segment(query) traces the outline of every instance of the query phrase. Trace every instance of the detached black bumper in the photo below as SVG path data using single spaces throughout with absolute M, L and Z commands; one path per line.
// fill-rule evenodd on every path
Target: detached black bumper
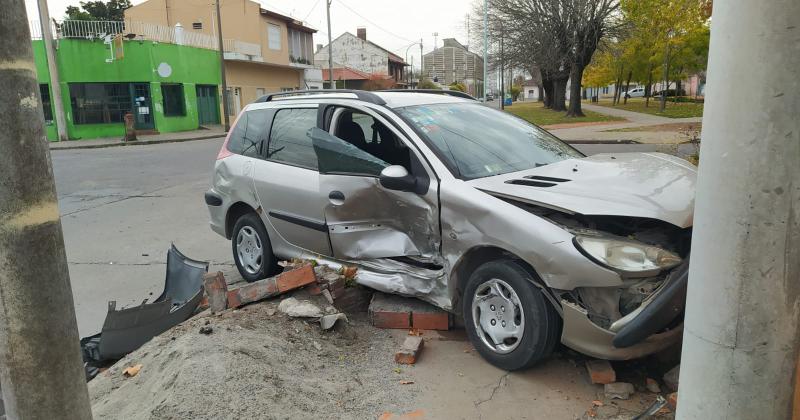
M 633 346 L 650 336 L 661 331 L 669 325 L 678 317 L 682 315 L 685 307 L 688 281 L 689 260 L 688 258 L 669 274 L 662 289 L 644 306 L 639 314 L 617 332 L 611 343 L 618 348 L 625 348 Z

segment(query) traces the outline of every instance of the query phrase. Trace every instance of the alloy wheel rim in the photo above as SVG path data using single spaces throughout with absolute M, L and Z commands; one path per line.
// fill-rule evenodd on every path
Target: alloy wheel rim
M 257 232 L 250 226 L 244 226 L 237 235 L 236 244 L 237 256 L 240 264 L 248 274 L 255 274 L 260 271 L 263 261 L 262 242 Z
M 475 331 L 485 345 L 494 352 L 501 354 L 507 354 L 517 348 L 522 339 L 525 325 L 524 312 L 518 295 L 510 285 L 502 280 L 493 278 L 481 284 L 475 291 L 472 302 L 472 315 Z

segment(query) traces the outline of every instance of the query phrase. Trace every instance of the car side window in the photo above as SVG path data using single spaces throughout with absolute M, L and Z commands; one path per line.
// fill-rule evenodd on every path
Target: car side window
M 316 170 L 318 166 L 317 158 L 308 132 L 317 125 L 317 108 L 288 108 L 278 110 L 273 120 L 268 147 L 265 154 L 266 159 Z
M 242 113 L 231 133 L 227 148 L 233 153 L 251 157 L 259 157 L 261 152 L 262 144 L 266 139 L 267 127 L 268 122 L 272 115 L 273 111 L 266 109 L 253 110 Z
M 328 145 L 325 149 L 326 161 L 325 170 L 329 172 L 360 174 L 372 176 L 378 176 L 383 168 L 392 165 L 402 165 L 410 171 L 410 151 L 390 129 L 370 115 L 359 111 L 346 108 L 342 108 L 335 123 L 333 135 L 328 138 Z M 339 143 L 335 148 L 334 143 Z

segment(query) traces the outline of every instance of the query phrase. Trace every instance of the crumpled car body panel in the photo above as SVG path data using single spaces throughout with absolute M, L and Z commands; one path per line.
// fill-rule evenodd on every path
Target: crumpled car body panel
M 154 301 L 150 303 L 146 301 L 135 307 L 116 309 L 116 301 L 109 302 L 108 312 L 99 336 L 99 342 L 87 349 L 86 344 L 91 340 L 83 339 L 84 357 L 97 361 L 118 359 L 138 348 L 149 340 L 190 317 L 196 309 L 203 295 L 202 277 L 208 270 L 208 262 L 193 260 L 185 256 L 173 245 L 168 252 L 165 287 L 161 295 Z
M 485 192 L 559 210 L 587 215 L 620 215 L 663 220 L 679 227 L 692 226 L 696 170 L 690 163 L 669 155 L 658 153 L 624 153 L 620 154 L 600 154 L 580 159 L 570 159 L 533 169 L 469 181 L 472 186 Z

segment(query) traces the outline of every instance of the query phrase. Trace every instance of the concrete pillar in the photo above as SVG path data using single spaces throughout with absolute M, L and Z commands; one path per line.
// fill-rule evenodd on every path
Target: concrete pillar
M 796 0 L 727 0 L 714 3 L 708 73 L 708 85 L 703 122 L 693 241 L 677 413 L 678 419 L 783 419 L 791 416 L 795 368 L 797 361 L 800 318 L 800 81 L 797 72 L 800 65 L 800 2 Z
M 79 344 L 79 339 L 48 144 L 45 138 L 43 114 L 24 0 L 3 0 L 0 16 L 0 88 L 3 98 L 0 103 L 0 235 L 0 381 L 7 419 L 91 419 L 91 412 Z

